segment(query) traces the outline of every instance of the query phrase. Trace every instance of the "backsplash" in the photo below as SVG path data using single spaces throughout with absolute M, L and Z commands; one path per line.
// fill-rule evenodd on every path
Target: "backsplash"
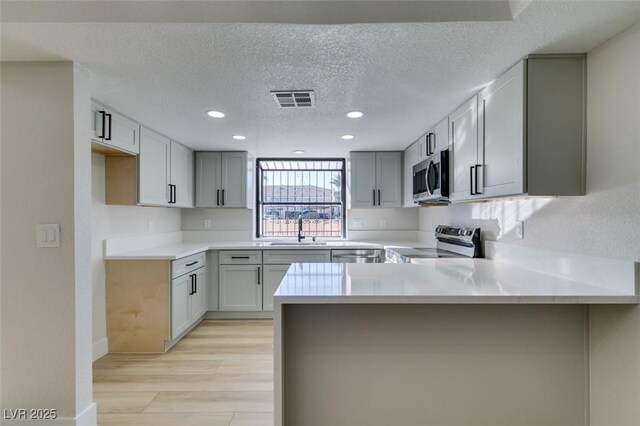
M 185 241 L 206 241 L 214 239 L 219 241 L 240 240 L 252 240 L 255 235 L 255 223 L 254 210 L 250 209 L 183 209 L 182 214 L 182 229 L 184 233 Z M 347 227 L 350 239 L 359 240 L 367 240 L 378 239 L 387 240 L 392 239 L 396 240 L 417 239 L 416 233 L 418 229 L 418 209 L 412 208 L 410 209 L 352 209 L 347 211 Z M 210 227 L 205 227 L 205 220 L 210 220 Z

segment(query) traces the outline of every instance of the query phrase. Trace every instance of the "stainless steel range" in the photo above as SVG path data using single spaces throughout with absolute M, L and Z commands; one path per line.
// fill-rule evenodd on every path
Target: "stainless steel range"
M 435 234 L 437 241 L 436 248 L 394 248 L 386 249 L 386 263 L 413 263 L 414 260 L 428 258 L 472 258 L 482 257 L 480 237 L 480 228 L 466 227 L 462 228 L 441 225 L 436 228 Z

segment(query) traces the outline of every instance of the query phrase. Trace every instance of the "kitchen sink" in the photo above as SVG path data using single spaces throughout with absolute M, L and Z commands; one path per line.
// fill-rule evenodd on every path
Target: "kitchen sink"
M 273 246 L 322 246 L 328 244 L 325 242 L 271 242 L 267 244 Z

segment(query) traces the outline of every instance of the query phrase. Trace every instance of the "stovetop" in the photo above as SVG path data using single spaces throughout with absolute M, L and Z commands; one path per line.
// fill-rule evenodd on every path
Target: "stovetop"
M 411 263 L 411 259 L 438 258 L 463 258 L 467 256 L 435 248 L 392 248 L 386 250 L 386 257 L 388 262 L 395 263 Z

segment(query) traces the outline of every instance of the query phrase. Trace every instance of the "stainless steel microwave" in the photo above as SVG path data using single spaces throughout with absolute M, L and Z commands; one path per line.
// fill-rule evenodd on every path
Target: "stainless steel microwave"
M 449 192 L 449 149 L 436 152 L 425 160 L 413 166 L 413 198 L 414 202 L 439 203 L 448 202 Z

